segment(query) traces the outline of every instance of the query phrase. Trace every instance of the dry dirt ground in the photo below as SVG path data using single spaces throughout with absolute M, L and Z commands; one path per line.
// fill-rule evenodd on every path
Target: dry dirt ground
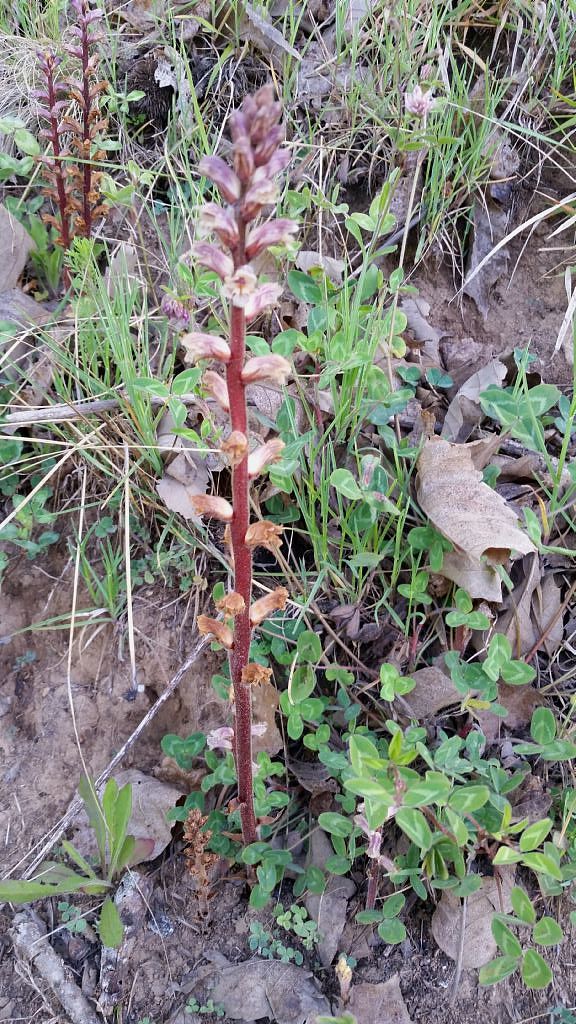
M 70 611 L 73 566 L 58 549 L 42 562 L 13 561 L 0 596 L 0 824 L 2 873 L 12 870 L 19 874 L 38 845 L 67 809 L 82 771 L 70 703 L 72 698 L 82 756 L 93 775 L 104 769 L 185 659 L 193 644 L 193 614 L 185 599 L 152 587 L 136 595 L 134 607 L 138 682 L 145 687 L 133 700 L 125 623 L 76 630 L 68 668 L 68 630 L 31 628 Z M 172 1024 L 214 1019 L 185 1012 L 184 1007 L 208 951 L 217 951 L 236 963 L 249 958 L 246 888 L 241 878 L 224 877 L 215 884 L 211 916 L 203 921 L 193 885 L 185 869 L 178 832 L 162 856 L 142 869 L 146 899 L 135 914 L 129 944 L 107 981 L 112 1021 L 135 1024 L 148 1018 L 152 1024 Z M 463 971 L 455 999 L 451 999 L 454 963 L 437 949 L 429 931 L 430 909 L 414 907 L 407 917 L 408 938 L 400 947 L 361 947 L 357 933 L 349 939 L 358 958 L 355 979 L 377 983 L 397 974 L 412 1021 L 438 1024 L 548 1021 L 553 1006 L 571 1007 L 576 1001 L 573 977 L 574 942 L 565 942 L 557 953 L 552 987 L 541 994 L 530 994 L 513 979 L 490 989 L 478 989 L 476 971 Z M 443 333 L 447 368 L 458 367 L 458 350 L 474 351 L 481 362 L 531 342 L 539 358 L 537 368 L 546 381 L 565 385 L 571 378 L 571 369 L 561 353 L 552 358 L 552 350 L 566 305 L 562 275 L 554 274 L 555 256 L 542 250 L 544 230 L 535 233 L 511 281 L 497 285 L 486 321 L 467 297 L 458 305 L 449 270 L 420 269 L 413 280 L 431 307 L 430 322 Z M 163 758 L 159 744 L 166 731 L 185 736 L 198 729 L 205 731 L 221 723 L 221 709 L 210 685 L 215 656 L 202 655 L 142 737 L 131 748 L 122 766 L 180 783 Z M 11 939 L 12 913 L 6 906 L 0 911 L 0 1021 L 61 1022 L 68 1021 L 37 972 L 14 956 Z M 60 928 L 52 943 L 89 999 L 101 995 L 100 944 Z M 307 959 L 327 997 L 335 992 L 334 975 Z M 57 922 L 54 906 L 43 904 L 35 909 L 50 930 Z M 523 239 L 511 246 L 510 267 L 514 267 L 523 244 Z

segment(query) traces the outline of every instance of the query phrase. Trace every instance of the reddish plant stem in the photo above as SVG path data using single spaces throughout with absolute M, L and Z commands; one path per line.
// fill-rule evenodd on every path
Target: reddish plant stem
M 81 29 L 83 92 L 83 146 L 82 150 L 83 166 L 83 208 L 84 236 L 90 239 L 92 228 L 91 188 L 91 180 L 92 170 L 90 162 L 91 155 L 90 150 L 91 139 L 90 118 L 91 107 L 89 59 L 90 55 L 89 24 L 81 17 Z
M 62 166 L 62 154 L 58 129 L 58 122 L 56 114 L 50 113 L 50 130 L 54 160 L 54 171 L 60 215 L 60 230 L 63 248 L 68 250 L 71 244 L 67 194 Z M 51 67 L 47 63 L 46 68 L 48 111 L 54 110 L 57 100 L 53 74 Z
M 378 889 L 379 871 L 379 866 L 377 862 L 373 861 L 370 868 L 368 876 L 368 887 L 365 908 L 367 910 L 373 910 L 375 907 L 376 898 Z
M 250 609 L 252 590 L 252 550 L 244 543 L 249 523 L 249 492 L 248 461 L 247 456 L 232 470 L 232 501 L 234 513 L 230 527 L 234 572 L 234 590 L 244 598 L 245 610 L 234 618 L 234 643 L 229 658 L 235 701 L 235 758 L 238 782 L 238 791 L 243 838 L 245 845 L 257 841 L 256 823 L 253 800 L 252 759 L 252 715 L 250 686 L 242 682 L 242 670 L 248 664 L 251 638 Z M 230 338 L 231 356 L 226 372 L 232 431 L 239 431 L 247 437 L 248 431 L 245 386 L 242 380 L 242 370 L 244 365 L 246 325 L 244 310 L 232 304 Z M 239 218 L 240 240 L 234 254 L 235 267 L 241 266 L 245 260 L 244 246 L 245 228 Z

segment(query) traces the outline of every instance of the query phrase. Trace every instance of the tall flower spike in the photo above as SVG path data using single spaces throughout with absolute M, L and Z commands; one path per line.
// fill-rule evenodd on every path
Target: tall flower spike
M 273 438 L 250 453 L 246 385 L 267 379 L 282 387 L 291 372 L 290 362 L 276 354 L 246 358 L 246 325 L 279 300 L 283 288 L 277 283 L 260 283 L 251 261 L 271 246 L 289 243 L 297 228 L 293 222 L 279 217 L 262 226 L 251 226 L 264 207 L 278 200 L 277 176 L 286 168 L 291 156 L 280 147 L 284 129 L 278 124 L 281 111 L 271 84 L 244 98 L 241 107 L 229 117 L 233 169 L 217 156 L 204 158 L 198 170 L 213 181 L 228 207 L 209 202 L 200 210 L 199 231 L 215 235 L 219 244 L 200 242 L 192 249 L 198 263 L 214 271 L 223 280 L 222 293 L 227 300 L 231 343 L 202 332 L 191 332 L 182 339 L 190 362 L 212 357 L 225 365 L 225 379 L 210 369 L 204 373 L 203 384 L 230 416 L 230 432 L 221 447 L 230 460 L 232 505 L 220 498 L 197 496 L 192 505 L 203 514 L 215 516 L 226 522 L 224 541 L 229 551 L 234 590 L 217 605 L 226 617 L 226 623 L 201 617 L 198 628 L 227 642 L 234 699 L 233 743 L 229 732 L 219 737 L 232 745 L 238 780 L 238 802 L 244 843 L 252 843 L 259 839 L 254 809 L 252 739 L 255 728 L 252 723 L 251 694 L 253 685 L 268 681 L 271 671 L 249 660 L 252 631 L 274 610 L 284 608 L 289 592 L 281 587 L 257 601 L 252 602 L 252 562 L 254 547 L 261 546 L 277 553 L 281 545 L 282 526 L 266 521 L 250 524 L 250 481 L 281 455 L 283 444 L 279 438 Z M 233 643 L 226 632 L 228 622 L 233 623 Z

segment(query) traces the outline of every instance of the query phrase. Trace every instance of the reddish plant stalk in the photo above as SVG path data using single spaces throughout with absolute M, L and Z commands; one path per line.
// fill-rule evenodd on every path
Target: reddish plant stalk
M 85 1 L 79 10 L 80 16 L 82 63 L 82 88 L 83 102 L 82 106 L 83 130 L 83 175 L 82 206 L 85 238 L 90 238 L 92 231 L 92 209 L 91 194 L 92 182 L 91 151 L 91 112 L 92 102 L 90 86 L 90 52 L 89 23 L 86 18 L 88 11 Z
M 219 157 L 206 157 L 199 166 L 202 173 L 211 178 L 229 205 L 225 208 L 211 202 L 204 207 L 200 218 L 205 228 L 217 236 L 220 244 L 198 243 L 193 250 L 197 262 L 219 275 L 230 303 L 230 341 L 198 331 L 187 334 L 182 340 L 190 362 L 211 358 L 225 365 L 225 379 L 211 370 L 205 374 L 205 385 L 229 416 L 231 430 L 221 449 L 229 459 L 232 473 L 232 504 L 220 497 L 196 496 L 191 500 L 197 512 L 226 521 L 235 588 L 217 606 L 224 615 L 224 621 L 201 616 L 197 619 L 200 632 L 214 636 L 228 651 L 234 698 L 234 728 L 233 747 L 238 783 L 238 799 L 244 844 L 254 843 L 258 835 L 253 796 L 252 723 L 251 686 L 267 683 L 272 671 L 249 661 L 252 632 L 271 612 L 284 607 L 289 593 L 281 587 L 253 603 L 252 598 L 253 548 L 262 545 L 272 551 L 279 550 L 281 527 L 266 521 L 250 523 L 250 481 L 280 456 L 283 443 L 276 438 L 250 452 L 246 388 L 249 383 L 270 380 L 282 386 L 291 368 L 283 357 L 271 355 L 246 359 L 246 328 L 262 311 L 277 301 L 283 288 L 272 284 L 260 284 L 249 262 L 267 248 L 288 241 L 297 225 L 287 220 L 272 220 L 254 229 L 252 225 L 265 206 L 277 200 L 275 177 L 288 163 L 287 153 L 279 149 L 283 133 L 278 122 L 280 110 L 269 85 L 245 99 L 240 110 L 230 117 L 234 171 Z
M 71 243 L 70 220 L 66 182 L 62 159 L 63 154 L 60 142 L 58 112 L 62 105 L 58 98 L 54 78 L 54 71 L 57 60 L 53 54 L 47 52 L 39 61 L 46 80 L 46 94 L 40 92 L 39 96 L 46 104 L 45 111 L 50 127 L 47 133 L 51 141 L 54 161 L 50 161 L 50 172 L 55 186 L 60 220 L 58 227 L 63 248 L 68 249 Z
M 230 527 L 232 557 L 234 568 L 234 591 L 244 599 L 245 607 L 234 619 L 234 643 L 229 655 L 230 670 L 235 699 L 235 732 L 234 749 L 238 783 L 238 794 L 244 843 L 248 844 L 257 841 L 256 824 L 252 795 L 252 711 L 251 686 L 242 682 L 242 671 L 248 665 L 252 630 L 249 617 L 252 592 L 252 550 L 244 543 L 250 520 L 249 496 L 248 459 L 247 453 L 240 463 L 232 468 L 232 502 L 234 514 Z M 233 306 L 231 314 L 230 349 L 231 358 L 225 369 L 230 408 L 231 429 L 248 435 L 245 387 L 241 375 L 245 359 L 246 318 L 243 308 Z M 243 238 L 234 255 L 235 269 L 244 263 Z

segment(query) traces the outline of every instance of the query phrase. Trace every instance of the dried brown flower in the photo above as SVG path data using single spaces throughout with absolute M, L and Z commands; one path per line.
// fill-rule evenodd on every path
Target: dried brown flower
M 227 457 L 231 466 L 234 467 L 240 464 L 246 457 L 248 453 L 248 441 L 245 435 L 240 431 L 233 431 L 226 440 L 222 443 L 221 448 L 222 453 Z
M 197 624 L 199 633 L 204 636 L 212 636 L 227 649 L 230 650 L 233 645 L 233 632 L 224 622 L 209 617 L 205 615 L 200 615 L 197 619 Z
M 257 626 L 266 618 L 276 610 L 284 610 L 289 596 L 288 590 L 284 587 L 280 587 L 254 602 L 250 607 L 250 621 L 253 626 Z
M 273 553 L 280 550 L 282 543 L 281 537 L 283 532 L 283 526 L 269 521 L 262 520 L 253 523 L 249 526 L 245 536 L 245 543 L 249 548 L 263 547 L 269 550 Z
M 242 682 L 248 685 L 252 685 L 269 684 L 272 674 L 272 669 L 268 668 L 256 663 L 249 663 L 242 669 Z
M 228 617 L 234 617 L 245 610 L 245 599 L 238 593 L 232 590 L 216 602 L 216 608 Z

